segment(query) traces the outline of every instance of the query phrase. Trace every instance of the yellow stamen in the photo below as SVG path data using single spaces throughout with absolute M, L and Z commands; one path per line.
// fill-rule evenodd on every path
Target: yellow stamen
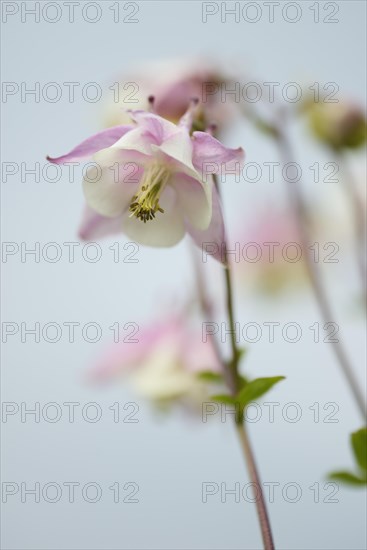
M 136 217 L 145 223 L 155 218 L 155 214 L 158 212 L 164 213 L 164 211 L 159 204 L 159 198 L 164 188 L 168 181 L 170 174 L 166 167 L 154 162 L 150 168 L 145 171 L 137 194 L 133 196 L 129 209 L 131 213 L 130 217 L 134 216 Z

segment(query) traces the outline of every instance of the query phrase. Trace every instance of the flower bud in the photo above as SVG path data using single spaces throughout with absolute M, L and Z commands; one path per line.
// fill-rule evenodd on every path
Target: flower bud
M 310 126 L 316 138 L 330 147 L 335 150 L 340 150 L 346 148 L 357 148 L 364 144 L 366 137 L 366 118 L 364 113 L 359 107 L 347 102 L 341 102 L 337 103 L 313 103 L 308 110 Z

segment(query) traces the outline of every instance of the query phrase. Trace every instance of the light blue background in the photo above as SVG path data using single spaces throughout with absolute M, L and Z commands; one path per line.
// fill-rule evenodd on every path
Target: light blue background
M 114 263 L 107 246 L 118 239 L 102 243 L 103 259 L 97 264 L 86 263 L 78 253 L 76 263 L 21 262 L 18 255 L 4 263 L 3 320 L 18 322 L 99 322 L 104 329 L 104 341 L 96 344 L 84 343 L 79 336 L 73 345 L 64 336 L 58 344 L 21 342 L 14 336 L 3 348 L 2 401 L 27 402 L 97 402 L 103 407 L 104 419 L 93 425 L 79 419 L 74 423 L 20 422 L 18 415 L 2 425 L 2 481 L 35 483 L 75 481 L 83 484 L 94 480 L 103 487 L 103 498 L 95 505 L 79 499 L 72 505 L 63 497 L 58 504 L 21 502 L 18 494 L 2 507 L 2 544 L 4 549 L 259 549 L 261 544 L 254 505 L 231 498 L 221 504 L 219 495 L 201 503 L 201 482 L 249 482 L 231 422 L 203 424 L 178 414 L 162 421 L 124 384 L 102 389 L 84 383 L 89 364 L 113 337 L 108 328 L 116 321 L 141 323 L 156 316 L 193 285 L 187 242 L 168 250 L 140 249 L 138 264 Z M 201 20 L 201 2 L 139 2 L 138 24 L 112 23 L 111 2 L 101 2 L 102 19 L 93 25 L 81 20 L 79 8 L 74 23 L 67 23 L 65 7 L 60 23 L 21 21 L 19 12 L 3 24 L 2 81 L 27 82 L 99 82 L 105 93 L 118 74 L 135 70 L 139 64 L 167 57 L 207 55 L 242 69 L 244 78 L 261 81 L 337 82 L 342 93 L 362 102 L 365 96 L 365 2 L 339 2 L 338 24 L 314 23 L 311 2 L 300 2 L 304 14 L 298 23 L 288 24 L 278 16 L 271 25 L 264 16 L 257 24 L 222 22 L 217 14 L 204 25 Z M 263 340 L 251 346 L 246 369 L 253 376 L 286 374 L 287 379 L 268 396 L 268 401 L 300 403 L 303 414 L 300 423 L 288 423 L 278 414 L 273 425 L 264 419 L 249 427 L 263 481 L 300 484 L 302 496 L 298 503 L 285 502 L 278 491 L 269 509 L 277 548 L 284 550 L 365 549 L 366 492 L 340 488 L 337 504 L 325 503 L 325 474 L 332 469 L 354 467 L 347 436 L 362 423 L 328 345 L 311 343 L 309 326 L 319 319 L 312 297 L 269 305 L 238 288 L 237 307 L 240 322 L 259 321 L 299 322 L 307 336 L 294 345 L 278 339 L 272 345 Z M 17 94 L 2 105 L 2 158 L 8 162 L 43 163 L 46 154 L 59 155 L 101 126 L 102 103 L 90 104 L 80 99 L 71 105 L 65 98 L 55 104 L 29 99 L 23 104 Z M 65 180 L 53 184 L 13 178 L 3 185 L 2 240 L 31 243 L 77 241 L 76 232 L 83 203 L 81 185 Z M 328 271 L 329 289 L 338 300 L 341 330 L 362 384 L 364 363 L 363 326 L 359 317 L 348 306 L 358 280 L 352 268 L 348 270 L 348 286 L 341 281 L 346 266 L 330 266 Z M 281 182 L 243 185 L 230 182 L 224 191 L 225 210 L 231 233 L 266 197 L 281 194 Z M 226 139 L 228 144 L 245 148 L 249 162 L 277 161 L 275 148 L 245 124 Z M 138 424 L 113 424 L 108 407 L 115 402 L 138 401 L 140 408 Z M 109 486 L 116 481 L 140 483 L 139 504 L 114 504 Z M 338 403 L 337 423 L 315 423 L 309 407 L 316 403 Z M 298 142 L 296 147 L 306 167 L 326 155 Z M 222 292 L 219 266 L 212 265 L 214 294 L 220 299 Z M 319 193 L 329 205 L 330 188 L 315 186 L 307 191 Z M 309 486 L 320 482 L 321 502 L 315 503 Z

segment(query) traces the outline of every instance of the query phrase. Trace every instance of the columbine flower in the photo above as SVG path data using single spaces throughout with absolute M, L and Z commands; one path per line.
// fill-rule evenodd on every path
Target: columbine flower
M 307 280 L 307 274 L 305 270 L 303 258 L 304 252 L 301 246 L 297 226 L 292 213 L 278 206 L 270 205 L 257 212 L 247 224 L 247 228 L 243 228 L 237 243 L 239 258 L 234 264 L 247 289 L 255 290 L 260 293 L 275 297 L 284 291 L 296 289 L 300 290 Z M 236 247 L 232 244 L 228 247 L 232 250 Z
M 205 130 L 209 122 L 215 122 L 220 129 L 231 121 L 238 110 L 238 104 L 234 100 L 233 94 L 224 95 L 226 101 L 222 100 L 227 81 L 229 90 L 233 89 L 232 81 L 238 79 L 233 75 L 226 74 L 223 68 L 207 59 L 178 58 L 163 61 L 151 62 L 147 66 L 143 66 L 134 73 L 129 75 L 124 74 L 119 85 L 119 94 L 115 93 L 115 100 L 107 105 L 107 123 L 111 125 L 126 123 L 126 107 L 129 103 L 135 109 L 144 109 L 148 108 L 147 97 L 152 94 L 156 98 L 155 111 L 160 116 L 177 123 L 184 113 L 191 98 L 196 97 L 201 98 L 201 104 L 195 115 L 194 126 L 196 130 Z
M 118 226 L 132 239 L 142 244 L 153 246 L 172 246 L 179 242 L 187 231 L 201 248 L 203 242 L 218 243 L 220 248 L 224 240 L 224 229 L 220 204 L 212 175 L 239 172 L 243 166 L 244 153 L 242 149 L 228 149 L 209 133 L 197 132 L 190 134 L 196 103 L 194 101 L 187 112 L 176 125 L 150 112 L 138 111 L 131 113 L 133 125 L 114 127 L 101 132 L 83 142 L 66 155 L 48 160 L 57 164 L 92 157 L 96 164 L 89 167 L 83 182 L 84 192 L 88 206 L 96 213 L 94 218 L 87 212 L 86 226 L 80 231 L 88 240 L 92 235 L 115 231 Z M 107 222 L 108 228 L 101 228 Z
M 102 356 L 92 372 L 92 380 L 104 383 L 114 381 L 121 376 L 129 374 L 133 386 L 140 395 L 156 404 L 167 404 L 178 400 L 182 403 L 196 407 L 208 398 L 208 384 L 199 378 L 199 372 L 206 372 L 221 373 L 221 367 L 210 342 L 203 343 L 200 329 L 196 330 L 188 320 L 185 314 L 165 318 L 161 321 L 140 330 L 136 337 L 140 342 L 132 343 L 122 342 L 114 345 Z

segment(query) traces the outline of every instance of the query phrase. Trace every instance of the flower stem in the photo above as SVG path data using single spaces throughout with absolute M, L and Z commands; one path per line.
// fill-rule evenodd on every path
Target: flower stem
M 245 456 L 249 473 L 252 481 L 255 485 L 256 489 L 256 501 L 258 514 L 264 546 L 265 550 L 273 550 L 274 546 L 270 523 L 265 503 L 262 492 L 261 484 L 255 460 L 249 440 L 246 429 L 244 424 L 236 424 L 237 433 Z
M 211 302 L 207 294 L 205 279 L 203 272 L 203 267 L 198 258 L 197 248 L 191 244 L 190 248 L 195 272 L 198 299 L 203 316 L 206 322 L 213 322 L 213 310 Z M 222 356 L 219 344 L 214 334 L 210 332 L 208 335 L 216 357 L 218 361 L 218 364 L 222 366 L 222 369 L 225 380 L 230 389 L 232 386 L 232 378 L 231 374 L 226 367 L 225 362 L 222 357 Z
M 365 254 L 366 236 L 366 223 L 363 203 L 358 194 L 357 186 L 345 155 L 341 152 L 336 152 L 336 158 L 341 166 L 345 180 L 345 186 L 351 209 L 354 223 L 355 241 L 357 263 L 361 279 L 365 305 L 367 306 L 366 271 L 366 258 Z
M 260 478 L 256 464 L 253 451 L 250 443 L 242 416 L 241 414 L 236 420 L 236 429 L 246 462 L 250 478 L 256 489 L 256 505 L 264 547 L 265 550 L 273 550 L 274 546 L 270 522 L 263 493 L 261 486 Z M 231 375 L 231 391 L 235 396 L 240 388 L 238 366 L 240 354 L 236 343 L 234 314 L 232 285 L 230 269 L 225 246 L 225 273 L 226 299 L 230 334 L 231 334 L 231 345 L 232 357 L 228 364 Z
M 226 305 L 227 309 L 231 342 L 231 351 L 232 357 L 228 364 L 231 375 L 231 389 L 233 394 L 236 395 L 239 390 L 239 375 L 238 371 L 239 353 L 236 342 L 234 313 L 232 285 L 230 269 L 228 262 L 227 253 L 225 249 L 225 275 L 226 297 Z
M 311 254 L 308 226 L 308 219 L 306 207 L 299 187 L 300 181 L 296 184 L 286 181 L 290 203 L 295 215 L 302 247 L 304 251 L 306 266 L 323 321 L 326 323 L 331 321 L 333 317 L 331 306 L 322 281 L 319 270 Z M 332 346 L 342 371 L 354 396 L 355 400 L 364 419 L 367 414 L 363 393 L 360 385 L 355 377 L 352 367 L 343 345 L 340 340 L 332 340 Z M 276 141 L 279 151 L 284 163 L 294 162 L 294 155 L 289 141 L 284 129 L 284 122 L 277 127 L 276 137 Z
M 256 489 L 256 505 L 259 522 L 264 546 L 264 550 L 274 550 L 274 546 L 270 522 L 263 493 L 261 487 L 260 479 L 253 452 L 245 427 L 242 414 L 238 415 L 236 413 L 235 425 L 248 470 L 251 481 Z M 215 348 L 224 370 L 228 386 L 233 396 L 237 395 L 240 388 L 240 378 L 238 369 L 240 353 L 237 347 L 235 332 L 235 322 L 233 300 L 233 290 L 230 266 L 228 261 L 227 248 L 226 242 L 223 250 L 224 256 L 223 260 L 225 265 L 224 270 L 226 294 L 226 303 L 231 339 L 231 359 L 227 362 L 223 359 L 216 345 Z M 205 315 L 210 314 L 211 309 L 206 298 L 205 292 L 200 273 L 199 280 L 199 291 L 201 298 L 202 307 Z M 215 184 L 219 194 L 220 192 L 217 179 L 214 177 Z

